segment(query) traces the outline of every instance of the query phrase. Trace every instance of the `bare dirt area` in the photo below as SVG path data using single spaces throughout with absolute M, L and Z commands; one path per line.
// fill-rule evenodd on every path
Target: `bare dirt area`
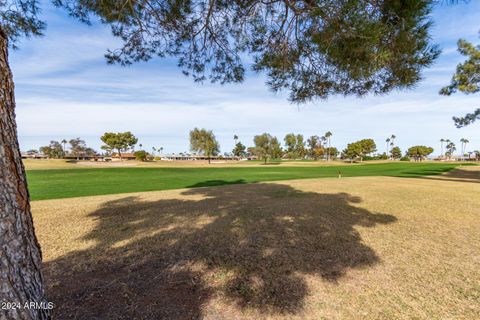
M 43 249 L 44 271 L 51 300 L 56 304 L 55 315 L 58 319 L 408 319 L 477 319 L 480 312 L 480 198 L 479 167 L 469 167 L 438 178 L 396 178 L 386 177 L 330 178 L 177 190 L 32 202 L 36 231 Z

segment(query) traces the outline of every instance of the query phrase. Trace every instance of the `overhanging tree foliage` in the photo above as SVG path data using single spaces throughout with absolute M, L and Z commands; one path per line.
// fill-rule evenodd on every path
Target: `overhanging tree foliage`
M 475 46 L 469 42 L 462 39 L 458 41 L 458 51 L 469 59 L 458 65 L 456 71 L 451 80 L 450 85 L 444 87 L 440 90 L 440 94 L 445 95 L 450 95 L 458 91 L 468 94 L 476 93 L 480 91 L 480 45 Z M 457 128 L 463 127 L 472 123 L 476 120 L 480 119 L 480 107 L 471 113 L 469 113 L 462 117 L 453 117 L 453 119 Z
M 378 94 L 389 92 L 394 89 L 412 87 L 421 77 L 421 68 L 431 64 L 439 53 L 438 48 L 429 42 L 431 22 L 429 16 L 434 0 L 388 1 L 355 0 L 305 1 L 241 1 L 237 0 L 225 1 L 102 1 L 54 0 L 55 4 L 66 9 L 73 16 L 87 23 L 94 16 L 98 16 L 103 23 L 110 24 L 114 35 L 122 39 L 124 45 L 105 54 L 109 62 L 125 65 L 158 57 L 174 56 L 178 58 L 178 63 L 184 73 L 192 76 L 197 81 L 208 80 L 221 83 L 240 82 L 244 79 L 246 66 L 242 58 L 246 54 L 253 58 L 253 70 L 266 72 L 267 84 L 275 91 L 288 89 L 292 101 L 301 102 L 316 98 L 326 98 L 332 94 L 353 95 L 364 95 L 370 92 Z

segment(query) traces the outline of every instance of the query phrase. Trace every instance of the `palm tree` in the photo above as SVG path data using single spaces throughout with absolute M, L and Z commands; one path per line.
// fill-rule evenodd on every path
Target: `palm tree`
M 386 142 L 387 149 L 386 154 L 388 155 L 390 151 L 389 148 L 390 143 L 391 139 L 389 138 L 388 138 L 385 140 Z
M 443 152 L 443 145 L 446 140 L 443 138 L 440 139 L 441 145 L 441 155 L 442 159 L 444 155 Z
M 465 139 L 463 138 L 460 139 L 461 145 L 460 154 L 463 158 L 464 143 Z
M 321 142 L 321 146 L 323 147 L 326 146 L 327 138 L 325 136 L 321 136 L 323 137 L 320 137 Z
M 466 144 L 469 143 L 469 140 L 465 139 L 466 138 L 462 138 L 460 139 L 461 145 L 461 158 L 463 161 L 464 157 L 466 148 Z
M 395 141 L 396 137 L 393 133 L 390 138 L 391 139 L 390 146 L 390 153 L 391 159 L 393 159 L 393 155 L 392 157 L 391 153 L 395 144 Z
M 63 158 L 65 158 L 66 154 L 66 145 L 67 141 L 68 140 L 64 139 L 60 142 L 63 144 L 63 151 L 62 149 L 63 153 Z
M 233 137 L 234 141 L 234 147 L 235 149 L 237 144 L 238 138 L 238 137 L 235 133 Z
M 451 158 L 453 154 L 456 149 L 456 147 L 454 143 L 449 140 L 447 140 L 448 144 L 446 146 L 446 150 L 447 148 L 446 156 L 447 154 L 449 158 Z
M 391 140 L 391 146 L 394 146 L 394 141 L 396 138 L 396 137 L 393 133 L 390 138 Z
M 152 147 L 152 156 L 155 157 L 155 153 L 156 149 L 155 147 Z
M 449 139 L 446 139 L 445 142 L 446 143 L 445 150 L 446 148 L 445 153 L 445 157 L 447 157 L 448 150 L 448 146 L 453 142 Z M 450 153 L 449 158 L 451 158 L 451 154 Z
M 326 132 L 324 137 L 326 138 L 328 142 L 327 157 L 327 161 L 331 160 L 330 159 L 330 151 L 331 143 L 330 145 L 331 137 L 333 134 L 329 131 Z

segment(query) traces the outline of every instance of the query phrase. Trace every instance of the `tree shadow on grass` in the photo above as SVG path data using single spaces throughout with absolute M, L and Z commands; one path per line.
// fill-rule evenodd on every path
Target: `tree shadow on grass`
M 363 243 L 356 226 L 371 227 L 396 221 L 395 216 L 370 212 L 357 206 L 362 200 L 345 193 L 327 194 L 300 191 L 284 184 L 263 184 L 235 185 L 218 188 L 202 188 L 185 190 L 179 198 L 150 201 L 131 196 L 108 202 L 90 215 L 97 223 L 97 227 L 80 240 L 95 242 L 91 249 L 73 252 L 44 265 L 51 298 L 56 303 L 55 316 L 60 319 L 193 319 L 202 317 L 221 318 L 204 306 L 218 298 L 240 312 L 247 308 L 266 314 L 293 314 L 301 312 L 309 290 L 304 275 L 313 275 L 330 282 L 337 282 L 351 268 L 365 268 L 379 262 L 379 258 L 372 249 Z
M 248 183 L 243 179 L 239 179 L 231 181 L 225 180 L 208 180 L 196 183 L 192 185 L 187 186 L 186 188 L 191 188 L 206 187 L 219 186 L 226 185 L 239 184 L 243 184 Z
M 401 174 L 396 175 L 392 175 L 395 176 L 404 177 L 408 178 L 412 178 L 428 176 L 433 176 L 442 175 L 450 172 L 454 168 L 437 167 L 435 168 L 418 168 L 414 170 L 416 171 L 403 171 L 399 173 Z
M 446 170 L 440 173 L 421 176 L 413 176 L 413 177 L 422 179 L 433 180 L 444 181 L 459 182 L 476 183 L 480 183 L 480 171 L 472 170 L 464 170 L 460 168 L 458 168 L 451 170 Z

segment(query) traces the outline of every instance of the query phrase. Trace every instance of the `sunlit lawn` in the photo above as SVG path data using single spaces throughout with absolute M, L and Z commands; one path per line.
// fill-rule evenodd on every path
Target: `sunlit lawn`
M 437 175 L 448 171 L 459 165 L 458 163 L 439 163 L 427 162 L 423 163 L 397 162 L 389 162 L 358 165 L 316 166 L 301 166 L 261 165 L 241 167 L 237 166 L 223 167 L 174 167 L 154 168 L 132 167 L 42 170 L 28 170 L 27 174 L 30 193 L 33 200 L 63 198 L 111 194 L 209 186 L 295 179 L 336 177 L 377 176 L 413 177 L 428 175 Z

